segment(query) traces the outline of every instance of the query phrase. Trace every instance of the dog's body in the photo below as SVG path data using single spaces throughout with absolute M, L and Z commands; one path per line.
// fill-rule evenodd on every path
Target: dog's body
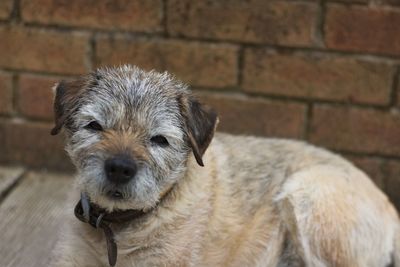
M 149 211 L 144 216 L 127 223 L 111 225 L 118 245 L 118 266 L 387 266 L 393 262 L 400 267 L 400 225 L 396 211 L 382 192 L 367 177 L 350 163 L 329 152 L 301 142 L 278 139 L 232 136 L 218 133 L 210 143 L 216 123 L 216 115 L 191 100 L 182 84 L 177 83 L 168 76 L 145 72 L 129 67 L 97 72 L 95 84 L 88 77 L 78 83 L 81 89 L 64 83 L 63 88 L 58 87 L 56 97 L 56 133 L 63 125 L 67 130 L 67 149 L 78 169 L 78 190 L 87 192 L 92 201 L 110 211 L 117 209 L 140 209 Z M 107 251 L 103 233 L 73 218 L 58 248 L 56 266 L 107 266 Z M 103 170 L 104 160 L 123 151 L 141 161 L 135 176 L 127 185 L 110 185 Z M 105 119 L 97 117 L 101 108 L 105 108 L 106 100 L 112 102 L 119 97 L 126 107 L 106 112 L 116 113 Z M 120 96 L 109 95 L 105 87 L 117 87 L 121 94 L 128 99 L 135 93 L 146 107 L 133 104 Z M 140 129 L 139 123 L 158 129 L 148 136 L 159 136 L 162 132 L 167 139 L 146 137 L 146 130 Z M 102 126 L 95 131 L 83 130 L 94 117 Z M 128 115 L 136 118 L 127 122 L 126 104 L 136 111 Z M 170 113 L 161 123 L 147 120 Z M 154 91 L 144 96 L 137 92 L 147 87 Z M 115 192 L 121 191 L 124 199 L 115 199 Z M 101 99 L 93 100 L 97 94 L 106 96 L 103 103 Z M 147 118 L 141 113 L 144 108 L 152 118 Z M 65 114 L 66 105 L 72 114 Z M 154 99 L 155 103 L 149 103 L 147 97 Z M 141 181 L 143 175 L 147 182 Z M 77 105 L 79 109 L 70 108 Z

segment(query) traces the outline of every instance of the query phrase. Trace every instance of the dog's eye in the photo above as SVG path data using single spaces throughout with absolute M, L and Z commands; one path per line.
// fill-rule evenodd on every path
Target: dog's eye
M 155 135 L 157 136 L 154 136 L 150 139 L 152 143 L 160 146 L 165 147 L 169 145 L 168 141 L 164 136 L 160 135 Z
M 96 121 L 91 121 L 90 123 L 85 126 L 85 128 L 90 130 L 97 131 L 102 131 L 103 129 L 101 125 Z

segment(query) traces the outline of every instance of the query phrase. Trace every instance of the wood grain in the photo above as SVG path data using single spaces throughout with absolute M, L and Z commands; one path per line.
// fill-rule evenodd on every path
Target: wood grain
M 0 166 L 0 199 L 12 186 L 16 184 L 18 180 L 23 176 L 24 170 L 22 167 L 6 167 Z
M 61 216 L 72 181 L 71 177 L 46 173 L 39 173 L 29 172 L 18 185 L 7 197 L 0 206 L 0 267 L 40 267 L 47 266 L 49 258 L 56 242 L 60 225 Z

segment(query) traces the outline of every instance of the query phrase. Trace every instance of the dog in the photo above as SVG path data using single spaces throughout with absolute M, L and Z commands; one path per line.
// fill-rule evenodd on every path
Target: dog
M 363 172 L 340 156 L 301 141 L 233 135 L 215 132 L 218 119 L 216 112 L 196 99 L 186 85 L 167 73 L 147 72 L 134 66 L 127 65 L 119 67 L 102 68 L 74 80 L 62 81 L 55 86 L 55 125 L 52 131 L 53 136 L 64 129 L 66 141 L 66 150 L 77 170 L 76 187 L 78 192 L 75 213 L 77 219 L 70 213 L 64 227 L 64 234 L 57 246 L 53 266 L 65 267 L 80 266 L 241 266 L 340 266 L 359 267 L 400 266 L 400 226 L 397 212 L 388 199 Z

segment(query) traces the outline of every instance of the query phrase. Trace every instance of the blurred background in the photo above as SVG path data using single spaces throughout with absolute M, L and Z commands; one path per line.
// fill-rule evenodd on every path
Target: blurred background
M 0 164 L 71 172 L 73 169 L 63 150 L 62 136 L 49 136 L 52 125 L 52 93 L 50 89 L 56 81 L 88 72 L 99 66 L 131 63 L 146 69 L 168 70 L 190 85 L 200 98 L 216 108 L 220 115 L 219 130 L 239 134 L 302 139 L 333 150 L 348 158 L 370 175 L 400 208 L 400 82 L 400 0 L 339 0 L 335 1 L 323 0 L 214 0 L 210 1 L 170 0 L 0 0 Z

